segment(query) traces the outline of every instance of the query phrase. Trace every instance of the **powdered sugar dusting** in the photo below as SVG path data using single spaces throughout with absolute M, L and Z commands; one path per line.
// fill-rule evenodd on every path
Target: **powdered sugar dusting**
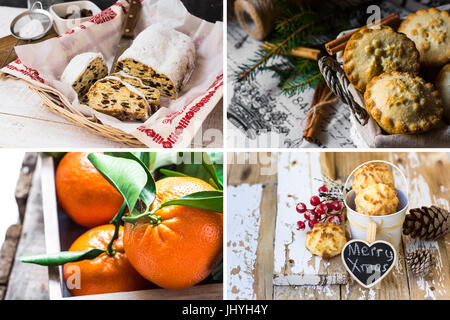
M 69 63 L 64 70 L 61 76 L 61 81 L 71 85 L 76 81 L 87 68 L 94 59 L 101 58 L 104 62 L 104 59 L 101 53 L 93 52 L 84 52 L 73 57 Z

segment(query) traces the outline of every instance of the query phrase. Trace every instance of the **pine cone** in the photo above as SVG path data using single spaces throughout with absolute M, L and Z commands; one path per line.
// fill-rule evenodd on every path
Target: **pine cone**
M 406 217 L 403 226 L 403 234 L 408 235 L 413 238 L 419 238 L 423 240 L 436 240 L 450 231 L 450 215 L 447 210 L 434 206 L 430 207 L 424 207 L 411 209 L 409 214 Z
M 425 277 L 431 275 L 434 267 L 434 258 L 431 250 L 422 248 L 423 249 L 419 249 L 406 253 L 406 262 L 410 270 L 416 275 Z

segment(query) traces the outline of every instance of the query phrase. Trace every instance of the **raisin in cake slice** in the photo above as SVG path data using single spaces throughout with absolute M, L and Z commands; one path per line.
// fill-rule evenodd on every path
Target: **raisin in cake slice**
M 86 52 L 73 57 L 61 75 L 61 81 L 70 84 L 77 93 L 80 100 L 84 100 L 84 95 L 88 92 L 91 85 L 100 79 L 106 76 L 108 72 L 107 66 L 103 57 L 100 53 L 92 52 Z
M 123 72 L 119 72 L 111 75 L 119 78 L 123 81 L 131 85 L 141 92 L 145 97 L 150 106 L 153 113 L 159 109 L 160 98 L 160 94 L 158 90 L 154 88 L 144 85 L 140 78 L 134 77 Z
M 112 116 L 123 121 L 145 121 L 148 117 L 150 107 L 144 95 L 134 87 L 117 77 L 109 76 L 97 81 L 89 90 L 87 95 L 88 99 L 88 106 L 95 110 Z
M 162 95 L 175 100 L 179 95 L 179 93 L 188 81 L 195 67 L 195 57 L 196 53 L 194 43 L 190 37 L 167 26 L 162 24 L 153 24 L 140 33 L 133 42 L 131 46 L 120 56 L 115 67 L 115 71 L 121 71 L 141 79 L 145 85 L 158 89 Z

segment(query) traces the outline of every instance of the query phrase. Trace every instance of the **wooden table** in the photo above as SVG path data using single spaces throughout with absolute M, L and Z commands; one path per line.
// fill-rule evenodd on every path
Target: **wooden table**
M 399 262 L 392 272 L 375 287 L 371 289 L 364 289 L 352 280 L 345 284 L 296 286 L 290 285 L 273 285 L 273 274 L 279 272 L 276 260 L 285 259 L 286 263 L 300 263 L 290 258 L 294 255 L 291 241 L 283 244 L 285 248 L 276 244 L 275 226 L 281 222 L 276 220 L 280 210 L 291 210 L 293 221 L 299 218 L 295 210 L 295 204 L 302 201 L 307 203 L 310 196 L 316 193 L 314 178 L 321 178 L 320 173 L 342 180 L 358 165 L 369 160 L 387 160 L 399 166 L 406 174 L 410 187 L 410 208 L 435 204 L 449 210 L 450 172 L 450 163 L 447 153 L 392 153 L 372 152 L 366 153 L 344 152 L 330 153 L 300 153 L 272 154 L 269 159 L 267 154 L 259 154 L 264 164 L 248 164 L 228 165 L 228 224 L 229 236 L 227 241 L 228 251 L 228 298 L 257 299 L 340 299 L 344 300 L 369 299 L 381 300 L 386 299 L 450 299 L 450 234 L 438 241 L 422 242 L 403 236 L 403 244 L 399 251 Z M 404 252 L 418 247 L 421 244 L 432 249 L 437 261 L 432 278 L 426 279 L 414 276 L 405 266 Z M 295 195 L 299 193 L 300 184 L 311 194 L 305 199 L 300 199 Z M 295 172 L 306 168 L 311 172 L 304 175 L 298 184 Z M 299 236 L 294 222 L 290 227 L 294 238 Z M 311 175 L 314 167 L 319 167 L 319 174 Z M 261 176 L 261 168 L 273 173 Z M 286 184 L 281 176 L 290 176 L 291 180 Z M 229 154 L 229 164 L 233 160 Z M 238 199 L 240 204 L 233 204 Z M 278 249 L 274 253 L 274 245 Z M 276 237 L 286 236 L 281 234 Z

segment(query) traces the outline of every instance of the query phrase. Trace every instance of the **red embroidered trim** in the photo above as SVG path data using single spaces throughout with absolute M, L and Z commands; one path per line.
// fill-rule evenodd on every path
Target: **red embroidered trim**
M 138 127 L 138 130 L 144 133 L 153 140 L 156 144 L 162 144 L 163 148 L 173 148 L 173 144 L 175 144 L 179 137 L 182 133 L 185 128 L 190 124 L 191 120 L 195 115 L 205 104 L 209 102 L 211 98 L 215 95 L 216 91 L 223 85 L 223 74 L 220 74 L 209 88 L 209 92 L 198 102 L 190 108 L 188 112 L 180 119 L 177 126 L 174 131 L 170 134 L 166 140 L 157 133 L 152 129 L 149 129 L 144 126 Z
M 100 13 L 93 17 L 88 20 L 90 22 L 92 22 L 96 24 L 101 24 L 105 22 L 109 21 L 115 18 L 118 15 L 112 10 L 111 6 Z
M 117 6 L 121 8 L 125 15 L 126 13 L 127 15 L 127 10 L 123 4 L 119 2 L 117 2 L 113 4 L 113 6 Z
M 20 59 L 16 59 L 13 63 L 20 64 L 26 69 L 20 69 L 17 67 L 11 64 L 6 65 L 5 67 L 11 70 L 13 70 L 21 73 L 27 76 L 33 80 L 38 81 L 42 83 L 46 83 L 45 82 L 39 75 L 38 71 L 37 71 L 22 64 L 21 60 Z

